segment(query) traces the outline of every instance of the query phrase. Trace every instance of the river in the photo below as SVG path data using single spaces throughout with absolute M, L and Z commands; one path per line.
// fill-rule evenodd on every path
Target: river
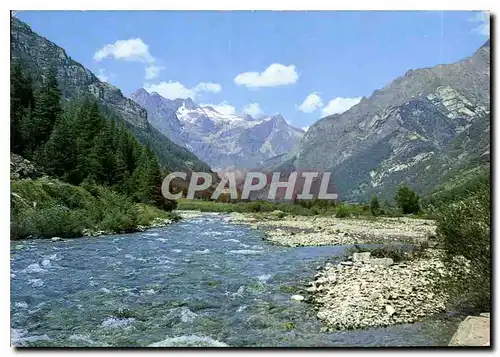
M 312 305 L 290 300 L 294 289 L 301 286 L 315 274 L 315 268 L 334 256 L 341 256 L 344 247 L 306 247 L 292 248 L 272 245 L 263 240 L 260 232 L 224 221 L 222 214 L 204 214 L 199 217 L 186 219 L 166 227 L 133 234 L 104 236 L 95 238 L 81 238 L 58 242 L 47 240 L 16 241 L 11 243 L 11 339 L 14 346 L 57 346 L 94 347 L 115 346 L 214 346 L 248 347 L 257 346 L 317 347 L 380 346 L 424 346 L 447 345 L 457 326 L 456 321 L 434 318 L 423 322 L 362 330 L 334 332 L 323 332 Z

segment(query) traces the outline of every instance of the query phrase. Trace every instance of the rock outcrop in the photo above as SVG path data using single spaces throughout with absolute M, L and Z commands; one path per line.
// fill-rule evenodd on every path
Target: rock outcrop
M 335 184 L 342 198 L 355 200 L 366 199 L 376 193 L 390 198 L 400 182 L 406 182 L 421 193 L 428 193 L 450 178 L 489 164 L 490 150 L 489 144 L 490 130 L 490 48 L 488 42 L 473 55 L 456 63 L 409 71 L 382 89 L 374 91 L 370 98 L 364 98 L 346 112 L 326 117 L 313 124 L 304 136 L 293 164 L 299 170 L 312 168 L 332 171 Z
M 456 332 L 450 341 L 449 346 L 470 346 L 468 347 L 477 346 L 490 346 L 490 313 L 483 313 L 478 316 L 468 316 L 465 320 L 461 322 Z
M 14 179 L 21 179 L 26 178 L 35 179 L 44 175 L 43 171 L 38 168 L 32 163 L 29 160 L 25 159 L 19 155 L 10 152 L 10 176 L 11 180 Z
M 27 24 L 12 16 L 11 21 L 11 60 L 20 62 L 25 70 L 30 73 L 35 83 L 41 83 L 50 69 L 54 68 L 62 97 L 66 100 L 83 97 L 93 97 L 97 99 L 103 108 L 111 113 L 113 117 L 124 121 L 126 125 L 138 140 L 151 148 L 158 158 L 161 164 L 170 170 L 203 171 L 210 171 L 210 168 L 187 149 L 176 144 L 149 124 L 146 110 L 132 100 L 125 97 L 119 89 L 105 82 L 100 81 L 92 72 L 71 58 L 64 49 L 33 31 Z

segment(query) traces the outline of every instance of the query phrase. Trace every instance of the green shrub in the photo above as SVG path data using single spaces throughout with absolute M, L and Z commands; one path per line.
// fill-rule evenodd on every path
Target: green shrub
M 418 213 L 420 209 L 419 196 L 412 190 L 408 187 L 403 185 L 404 186 L 399 186 L 395 196 L 395 200 L 398 206 L 403 213 L 406 214 Z
M 112 232 L 126 232 L 133 231 L 137 225 L 147 225 L 157 218 L 173 217 L 174 215 L 151 206 L 133 203 L 130 198 L 117 193 L 108 188 L 87 183 L 82 188 L 56 180 L 40 179 L 36 180 L 12 180 L 11 185 L 11 239 L 22 239 L 30 236 L 35 237 L 50 237 L 54 236 L 71 237 L 81 236 L 85 230 Z
M 284 323 L 283 326 L 286 329 L 284 330 L 290 331 L 294 329 L 295 329 L 295 324 L 292 322 L 288 321 Z
M 345 218 L 350 216 L 350 211 L 348 207 L 347 206 L 342 204 L 343 205 L 339 205 L 335 216 L 338 218 Z
M 378 200 L 376 196 L 373 196 L 370 203 L 370 209 L 373 216 L 377 216 L 380 215 L 380 205 Z
M 442 208 L 437 218 L 437 235 L 444 248 L 446 255 L 445 263 L 453 274 L 447 285 L 452 295 L 458 299 L 461 306 L 466 306 L 479 311 L 490 311 L 491 263 L 491 250 L 490 221 L 491 217 L 490 188 L 489 181 L 481 186 L 475 195 Z
M 426 247 L 422 245 L 418 246 L 407 244 L 387 244 L 382 246 L 374 247 L 362 247 L 356 244 L 348 247 L 344 251 L 344 256 L 347 257 L 353 255 L 353 253 L 362 252 L 370 252 L 372 258 L 391 258 L 395 262 L 401 262 L 415 259 L 420 257 L 424 254 Z

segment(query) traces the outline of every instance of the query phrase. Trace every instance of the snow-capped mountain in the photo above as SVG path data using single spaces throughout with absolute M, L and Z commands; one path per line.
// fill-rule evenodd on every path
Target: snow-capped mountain
M 131 98 L 147 110 L 149 122 L 156 128 L 177 144 L 184 146 L 210 165 L 213 169 L 232 168 L 256 168 L 264 161 L 272 157 L 286 153 L 296 148 L 305 132 L 290 125 L 281 115 L 267 116 L 254 118 L 249 115 L 241 116 L 221 113 L 210 106 L 200 106 L 193 102 L 190 98 L 170 100 L 160 96 L 157 92 L 149 93 L 143 89 L 139 89 L 132 94 Z

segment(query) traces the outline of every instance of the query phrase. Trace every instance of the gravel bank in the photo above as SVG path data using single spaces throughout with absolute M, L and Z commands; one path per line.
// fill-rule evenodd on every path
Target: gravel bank
M 315 277 L 306 290 L 311 294 L 310 300 L 318 311 L 317 317 L 324 322 L 328 330 L 338 330 L 384 326 L 393 324 L 414 322 L 426 316 L 444 311 L 446 296 L 443 292 L 436 291 L 431 287 L 439 276 L 444 276 L 445 272 L 442 262 L 433 254 L 431 250 L 427 250 L 423 258 L 398 264 L 393 264 L 391 259 L 377 259 L 369 258 L 362 261 L 354 261 L 342 262 L 337 265 L 328 264 Z
M 323 217 L 319 216 L 287 216 L 283 218 L 277 218 L 276 214 L 271 213 L 259 215 L 232 213 L 228 219 L 233 223 L 248 224 L 253 228 L 261 230 L 265 233 L 268 240 L 274 243 L 292 247 L 301 246 L 338 245 L 371 243 L 418 243 L 435 234 L 436 227 L 434 221 L 428 220 L 402 217 L 398 218 L 391 218 L 379 217 L 375 219 Z

